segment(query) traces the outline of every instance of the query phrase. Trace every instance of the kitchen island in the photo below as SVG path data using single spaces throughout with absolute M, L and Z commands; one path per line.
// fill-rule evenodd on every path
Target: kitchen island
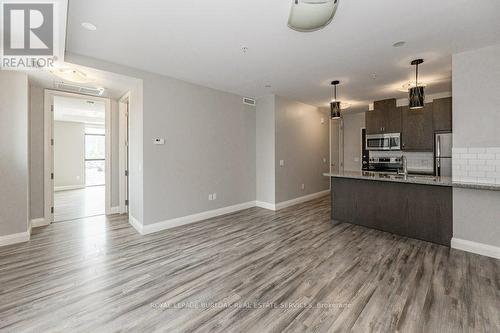
M 343 222 L 355 224 L 443 245 L 450 246 L 452 235 L 452 225 L 453 205 L 452 201 L 453 185 L 451 178 L 444 177 L 401 175 L 371 172 L 344 172 L 323 174 L 331 178 L 331 199 L 332 209 L 331 216 L 334 223 Z

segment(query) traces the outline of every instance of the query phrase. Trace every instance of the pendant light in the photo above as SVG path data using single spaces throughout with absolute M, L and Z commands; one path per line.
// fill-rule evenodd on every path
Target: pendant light
M 341 114 L 340 112 L 341 108 L 341 104 L 340 101 L 337 101 L 337 86 L 340 82 L 337 80 L 333 81 L 332 81 L 331 85 L 333 85 L 334 89 L 334 94 L 333 99 L 330 104 L 331 112 L 331 118 L 333 119 L 337 119 L 341 118 Z
M 424 60 L 422 59 L 416 59 L 411 62 L 411 65 L 416 66 L 416 76 L 415 87 L 411 87 L 408 91 L 409 91 L 409 108 L 412 109 L 420 109 L 424 107 L 425 99 L 424 90 L 424 86 L 419 86 L 418 81 L 418 66 L 424 62 Z

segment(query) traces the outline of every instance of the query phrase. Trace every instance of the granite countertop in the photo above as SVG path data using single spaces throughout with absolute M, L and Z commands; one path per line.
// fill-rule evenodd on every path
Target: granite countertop
M 346 178 L 368 180 L 405 183 L 454 187 L 459 188 L 483 190 L 489 190 L 500 191 L 500 184 L 480 184 L 476 183 L 454 182 L 451 177 L 438 177 L 430 175 L 415 175 L 411 174 L 407 176 L 391 173 L 364 171 L 342 171 L 344 172 L 332 173 L 325 173 L 323 176 L 341 178 Z

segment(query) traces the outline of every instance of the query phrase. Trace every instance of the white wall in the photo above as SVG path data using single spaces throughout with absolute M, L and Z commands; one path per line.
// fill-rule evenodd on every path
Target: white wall
M 28 232 L 28 225 L 29 187 L 28 180 L 29 171 L 28 160 L 28 80 L 26 74 L 12 71 L 0 71 L 0 197 L 0 245 L 3 236 Z
M 482 176 L 497 175 L 500 179 L 500 159 L 496 160 L 499 155 L 491 156 L 488 151 L 500 150 L 500 133 L 498 129 L 500 124 L 500 45 L 489 47 L 453 55 L 453 101 L 454 177 L 460 177 L 459 171 L 473 172 L 469 174 L 471 182 L 481 182 Z M 500 202 L 500 192 L 463 189 L 455 188 L 453 192 L 454 212 L 454 239 L 470 241 L 480 244 L 497 247 L 497 252 L 500 257 L 500 225 L 499 221 L 500 211 L 498 207 Z M 468 152 L 462 156 L 463 151 Z
M 365 128 L 365 111 L 360 113 L 346 113 L 343 115 L 344 151 L 344 170 L 349 171 L 360 171 L 362 168 L 362 162 L 361 157 L 362 151 L 361 132 L 362 128 Z
M 85 123 L 58 121 L 54 121 L 53 136 L 54 134 L 54 186 L 56 190 L 60 189 L 77 188 L 85 187 L 85 145 L 84 141 L 85 137 Z
M 322 175 L 329 171 L 329 119 L 327 113 L 320 111 L 317 107 L 290 100 L 276 95 L 275 110 L 276 144 L 275 159 L 276 187 L 276 203 L 282 202 L 324 191 L 329 189 L 329 178 Z M 284 166 L 280 166 L 280 160 L 284 160 Z M 304 189 L 301 188 L 304 183 Z
M 274 204 L 276 192 L 275 187 L 275 102 L 275 95 L 268 95 L 257 100 L 256 114 L 256 200 L 263 203 Z

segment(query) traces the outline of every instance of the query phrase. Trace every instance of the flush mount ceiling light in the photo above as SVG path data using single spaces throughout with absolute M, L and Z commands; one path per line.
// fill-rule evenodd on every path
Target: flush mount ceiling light
M 331 82 L 331 84 L 334 88 L 333 89 L 333 98 L 330 104 L 331 114 L 331 118 L 333 119 L 337 119 L 341 118 L 341 114 L 342 104 L 341 102 L 337 100 L 337 86 L 340 82 L 341 81 L 335 80 Z
M 337 9 L 339 0 L 292 0 L 292 6 L 288 23 L 288 26 L 292 29 L 302 32 L 311 32 L 323 28 L 331 22 Z
M 81 26 L 85 29 L 91 31 L 96 31 L 97 29 L 97 27 L 93 24 L 89 22 L 85 22 L 81 23 Z
M 418 66 L 424 62 L 424 60 L 422 59 L 416 59 L 411 62 L 411 66 L 416 66 L 416 74 L 415 87 L 413 87 L 408 90 L 409 94 L 409 108 L 412 109 L 420 109 L 424 107 L 425 96 L 424 93 L 424 86 L 418 84 Z
M 53 74 L 64 80 L 76 83 L 86 83 L 91 82 L 94 80 L 85 73 L 77 69 L 65 68 L 58 68 L 58 69 L 51 70 Z

